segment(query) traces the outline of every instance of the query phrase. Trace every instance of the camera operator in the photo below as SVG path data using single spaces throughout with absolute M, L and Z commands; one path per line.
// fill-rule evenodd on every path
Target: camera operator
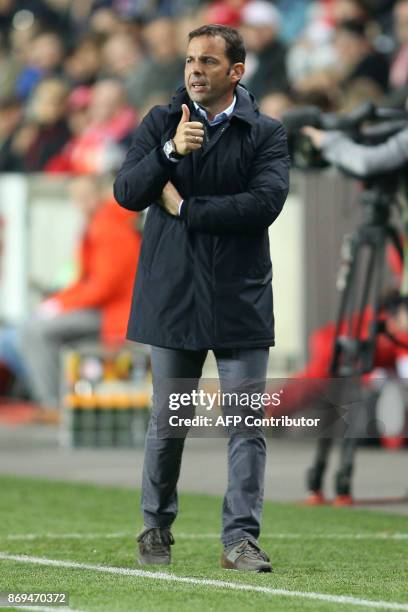
M 365 177 L 377 173 L 383 173 L 398 169 L 408 162 L 408 126 L 381 144 L 372 146 L 357 144 L 342 132 L 338 131 L 325 131 L 309 126 L 302 128 L 302 133 L 310 138 L 314 147 L 322 152 L 324 159 L 346 171 L 360 177 Z
M 396 124 L 390 121 L 362 132 L 358 131 L 359 137 L 384 137 L 384 129 L 393 130 L 385 141 L 378 144 L 359 144 L 342 131 L 332 130 L 332 126 L 354 132 L 373 119 L 384 119 L 386 114 L 379 109 L 368 106 L 356 110 L 354 114 L 342 117 L 318 115 L 314 109 L 303 109 L 294 119 L 299 122 L 302 113 L 309 116 L 301 130 L 324 160 L 361 179 L 372 179 L 363 183 L 362 202 L 369 206 L 372 222 L 368 234 L 365 220 L 352 236 L 353 243 L 348 270 L 347 285 L 344 289 L 342 306 L 335 327 L 319 330 L 313 340 L 319 339 L 319 346 L 315 353 L 320 359 L 322 345 L 330 347 L 330 357 L 322 362 L 312 360 L 314 374 L 324 372 L 329 366 L 331 375 L 340 373 L 339 364 L 346 362 L 347 368 L 343 372 L 368 374 L 374 365 L 386 365 L 396 368 L 401 356 L 406 365 L 406 279 L 404 274 L 400 295 L 393 311 L 388 311 L 386 317 L 382 322 L 379 310 L 379 296 L 374 288 L 372 303 L 375 320 L 364 330 L 364 318 L 371 312 L 368 306 L 369 286 L 377 273 L 377 288 L 382 284 L 382 261 L 377 272 L 371 272 L 367 269 L 365 297 L 359 303 L 359 311 L 352 315 L 350 296 L 355 295 L 356 271 L 361 250 L 368 246 L 370 250 L 370 266 L 374 269 L 383 256 L 384 246 L 389 245 L 388 256 L 396 252 L 396 229 L 393 233 L 388 223 L 390 207 L 385 206 L 386 214 L 382 207 L 392 203 L 394 196 L 393 191 L 399 184 L 394 178 L 405 178 L 403 171 L 395 174 L 390 184 L 385 181 L 383 176 L 403 168 L 408 162 L 408 125 L 405 118 L 397 120 L 399 132 L 395 132 Z M 340 453 L 340 466 L 335 476 L 336 505 L 352 504 L 351 482 L 357 438 L 343 438 Z M 322 486 L 333 439 L 321 437 L 318 442 L 314 463 L 307 474 L 307 485 L 314 503 L 322 503 Z M 367 343 L 371 345 L 369 358 L 361 368 Z M 350 416 L 349 428 L 355 426 L 355 416 Z M 312 122 L 326 129 L 321 130 L 311 126 Z M 398 261 L 401 266 L 401 254 L 398 248 Z M 356 315 L 359 322 L 355 327 L 353 321 Z M 404 245 L 404 262 L 406 266 L 406 249 Z M 321 367 L 320 372 L 315 370 L 317 364 Z M 343 332 L 344 324 L 348 329 Z

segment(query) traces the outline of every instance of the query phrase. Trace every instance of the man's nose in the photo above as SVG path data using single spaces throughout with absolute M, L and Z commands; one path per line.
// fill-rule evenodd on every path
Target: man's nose
M 193 62 L 190 66 L 191 73 L 194 75 L 198 74 L 202 74 L 202 69 L 201 64 L 197 62 Z

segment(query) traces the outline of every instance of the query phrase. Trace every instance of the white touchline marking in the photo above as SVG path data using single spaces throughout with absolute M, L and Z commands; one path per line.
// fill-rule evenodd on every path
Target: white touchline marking
M 271 533 L 261 534 L 261 538 L 276 539 L 296 539 L 359 540 L 369 539 L 376 540 L 408 540 L 408 533 L 389 533 L 385 532 L 373 533 L 330 533 L 324 534 L 302 533 Z M 47 533 L 10 534 L 3 536 L 0 535 L 0 539 L 24 541 L 35 540 L 43 538 L 54 539 L 116 539 L 130 537 L 135 537 L 136 531 L 134 532 L 92 533 Z M 215 533 L 197 533 L 175 532 L 175 538 L 188 540 L 197 539 L 219 539 L 221 534 Z
M 344 604 L 394 610 L 403 610 L 408 611 L 408 604 L 393 602 L 360 599 L 352 596 L 342 596 L 313 592 L 292 591 L 283 589 L 276 589 L 244 583 L 234 582 L 212 579 L 201 579 L 167 573 L 90 564 L 22 555 L 16 555 L 0 552 L 0 560 L 41 565 L 45 566 L 94 571 L 103 573 L 182 583 L 200 586 L 210 586 L 215 588 L 242 591 L 248 591 L 262 593 L 268 595 L 291 597 L 316 600 L 339 604 Z
M 102 534 L 92 533 L 60 533 L 62 534 L 46 532 L 42 534 L 36 534 L 32 533 L 26 534 L 11 534 L 4 536 L 0 536 L 0 539 L 13 540 L 34 540 L 43 538 L 56 539 L 113 539 L 126 537 L 130 537 L 135 534 L 128 532 L 100 533 Z

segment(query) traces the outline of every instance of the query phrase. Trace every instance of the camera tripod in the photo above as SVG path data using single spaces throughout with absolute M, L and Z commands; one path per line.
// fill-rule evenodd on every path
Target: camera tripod
M 329 375 L 340 387 L 340 396 L 337 389 L 337 405 L 341 404 L 351 387 L 361 380 L 361 376 L 368 373 L 373 369 L 376 341 L 379 334 L 384 333 L 393 339 L 387 332 L 384 322 L 380 320 L 381 296 L 384 282 L 386 247 L 391 243 L 397 249 L 402 261 L 402 248 L 397 230 L 390 222 L 392 206 L 396 201 L 396 193 L 398 185 L 398 174 L 389 174 L 370 182 L 365 181 L 359 199 L 363 209 L 363 219 L 360 225 L 349 238 L 347 242 L 339 277 L 341 296 L 336 324 L 331 365 Z M 340 424 L 347 425 L 340 443 L 340 460 L 335 479 L 335 488 L 338 500 L 351 501 L 351 483 L 355 454 L 358 442 L 361 403 L 357 402 L 346 411 L 344 420 L 338 418 L 340 414 L 329 405 L 325 411 L 326 430 L 318 440 L 314 463 L 307 473 L 307 485 L 310 492 L 321 496 L 322 484 L 330 453 Z M 371 308 L 368 332 L 365 319 L 367 308 Z

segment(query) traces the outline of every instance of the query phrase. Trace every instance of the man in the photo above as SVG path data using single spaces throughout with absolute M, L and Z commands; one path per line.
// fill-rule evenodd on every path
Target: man
M 389 137 L 385 142 L 375 145 L 363 145 L 355 142 L 348 136 L 339 131 L 326 131 L 307 126 L 302 129 L 302 133 L 309 137 L 314 147 L 321 152 L 324 159 L 343 170 L 363 179 L 401 169 L 401 178 L 406 177 L 402 170 L 408 159 L 408 127 Z M 402 278 L 400 299 L 392 307 L 394 311 L 388 322 L 389 331 L 399 339 L 402 333 L 406 334 L 406 289 L 407 247 L 406 236 L 403 236 L 403 263 L 397 250 L 391 243 L 388 247 L 388 256 L 391 267 Z M 314 465 L 308 472 L 308 487 L 311 493 L 309 500 L 313 503 L 322 503 L 322 477 L 327 464 L 328 454 L 327 447 L 319 444 Z M 311 369 L 318 377 L 327 366 L 327 359 L 321 351 L 322 346 L 332 347 L 331 339 L 334 335 L 334 329 L 329 326 L 318 331 L 314 337 L 315 353 L 320 358 L 312 360 Z M 376 366 L 392 365 L 398 363 L 399 347 L 393 346 L 389 339 L 380 335 L 377 340 L 374 362 Z M 351 490 L 351 475 L 353 467 L 352 450 L 349 454 L 349 471 L 344 477 L 344 471 L 339 471 L 336 479 L 337 505 L 344 505 L 352 503 Z M 362 337 L 364 337 L 364 326 L 372 325 L 370 319 L 363 321 Z M 370 308 L 364 314 L 370 316 Z M 402 343 L 407 344 L 405 336 Z
M 248 379 L 259 392 L 265 385 L 269 346 L 274 344 L 273 313 L 268 228 L 281 211 L 287 194 L 289 162 L 284 130 L 278 122 L 260 114 L 252 96 L 238 83 L 244 74 L 245 50 L 241 36 L 230 27 L 209 25 L 190 32 L 185 69 L 185 88 L 179 89 L 170 107 L 153 107 L 136 132 L 134 141 L 115 183 L 115 199 L 126 208 L 137 211 L 149 207 L 128 332 L 128 338 L 152 345 L 154 404 L 146 442 L 142 497 L 145 528 L 138 539 L 141 563 L 170 563 L 171 528 L 177 513 L 177 483 L 185 439 L 156 435 L 161 413 L 159 397 L 163 381 L 183 379 L 183 388 L 196 389 L 208 350 L 212 349 L 216 358 L 223 391 L 239 388 Z M 231 431 L 228 448 L 229 468 L 228 487 L 223 504 L 222 567 L 252 571 L 271 571 L 270 561 L 258 544 L 262 506 L 265 457 L 265 442 L 261 429 L 241 436 L 239 431 Z
M 178 40 L 173 19 L 162 17 L 151 21 L 144 26 L 141 34 L 147 53 L 128 74 L 127 81 L 127 89 L 130 102 L 139 110 L 143 108 L 145 100 L 163 93 L 165 101 L 177 85 L 182 84 L 183 68 L 183 59 L 180 55 L 180 51 L 178 47 Z
M 280 416 L 303 410 L 315 402 L 322 408 L 320 425 L 327 429 L 341 424 L 340 414 L 337 410 L 336 397 L 340 390 L 337 383 L 330 389 L 330 370 L 333 353 L 333 346 L 336 336 L 336 321 L 331 321 L 313 331 L 309 339 L 309 353 L 308 360 L 303 369 L 293 374 L 284 388 L 284 401 L 278 407 L 270 406 L 266 409 L 267 416 Z M 384 296 L 380 312 L 380 320 L 386 326 L 387 334 L 380 333 L 376 338 L 373 356 L 373 370 L 361 378 L 362 388 L 370 389 L 375 393 L 379 386 L 377 378 L 385 379 L 390 371 L 392 377 L 399 375 L 403 380 L 406 376 L 408 361 L 408 301 L 396 291 L 391 291 Z M 317 451 L 314 466 L 307 470 L 306 477 L 308 492 L 307 504 L 318 505 L 328 503 L 323 493 L 324 474 L 327 470 L 328 456 L 323 458 L 321 452 Z M 361 335 L 362 340 L 368 338 L 374 322 L 374 312 L 370 306 L 363 311 Z M 336 494 L 333 504 L 340 506 L 353 504 L 352 494 L 342 494 L 337 491 L 337 473 L 334 482 Z M 400 445 L 404 441 L 400 435 L 382 437 L 383 446 Z M 347 321 L 343 321 L 340 328 L 340 333 L 347 333 Z M 357 312 L 352 316 L 353 326 L 357 323 L 359 316 Z M 370 429 L 373 423 L 368 423 Z
M 105 172 L 110 172 L 112 168 L 117 168 L 124 158 L 124 151 L 131 141 L 131 135 L 137 122 L 137 116 L 134 109 L 128 104 L 124 85 L 119 81 L 112 78 L 100 79 L 93 87 L 90 94 L 86 125 L 78 124 L 84 129 L 75 133 L 59 154 L 50 159 L 45 168 L 46 172 L 56 172 L 86 174 L 101 174 Z
M 103 188 L 95 177 L 85 176 L 74 180 L 71 187 L 72 198 L 84 218 L 85 226 L 79 245 L 79 276 L 77 280 L 42 303 L 18 332 L 18 340 L 23 362 L 28 374 L 31 396 L 47 411 L 57 409 L 59 401 L 59 353 L 62 346 L 71 342 L 102 338 L 105 342 L 116 343 L 124 339 L 132 291 L 132 277 L 140 250 L 140 235 L 135 229 L 135 215 L 119 209 L 111 196 L 107 199 Z
M 343 133 L 338 131 L 325 131 L 309 126 L 302 128 L 302 132 L 311 139 L 313 146 L 322 152 L 324 159 L 346 171 L 350 172 L 359 177 L 363 178 L 378 173 L 390 172 L 403 167 L 408 161 L 408 127 L 391 136 L 383 143 L 376 145 L 363 145 L 356 143 Z
M 267 93 L 274 92 L 285 92 L 288 88 L 288 83 L 286 71 L 286 47 L 281 41 L 280 33 L 282 20 L 279 10 L 273 4 L 266 0 L 253 0 L 245 4 L 242 10 L 242 23 L 240 30 L 244 39 L 248 56 L 248 64 L 251 68 L 250 73 L 246 75 L 245 84 L 258 100 Z
M 391 63 L 389 84 L 394 89 L 405 88 L 408 84 L 408 0 L 398 0 L 395 5 L 393 11 L 394 25 L 395 35 L 398 46 L 396 53 Z

